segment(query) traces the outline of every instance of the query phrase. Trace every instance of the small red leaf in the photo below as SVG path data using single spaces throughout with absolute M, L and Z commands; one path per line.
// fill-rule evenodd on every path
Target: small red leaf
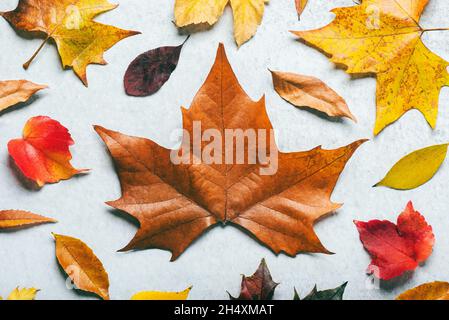
M 263 258 L 256 272 L 252 276 L 248 277 L 244 276 L 242 277 L 241 292 L 238 298 L 230 297 L 231 299 L 236 300 L 271 300 L 278 283 L 273 281 L 271 275 L 264 259 Z
M 72 176 L 85 171 L 76 169 L 69 163 L 72 157 L 68 147 L 74 143 L 67 129 L 58 122 L 48 117 L 42 116 L 30 118 L 23 129 L 23 138 L 11 140 L 8 144 L 9 153 L 14 160 L 17 166 L 26 177 L 36 182 L 38 186 L 42 186 L 46 183 L 54 183 L 62 180 L 71 178 Z
M 388 280 L 401 275 L 407 271 L 413 271 L 418 265 L 426 260 L 430 255 L 435 241 L 431 226 L 427 224 L 423 216 L 417 211 L 415 211 L 411 202 L 409 202 L 406 208 L 399 216 L 397 220 L 397 225 L 389 221 L 372 220 L 367 222 L 354 221 L 360 235 L 360 238 L 365 248 L 371 256 L 372 260 L 368 268 L 367 272 L 383 280 Z

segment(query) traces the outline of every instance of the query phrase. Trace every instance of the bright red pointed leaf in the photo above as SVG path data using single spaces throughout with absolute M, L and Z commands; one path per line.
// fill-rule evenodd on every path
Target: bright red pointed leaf
M 367 222 L 354 221 L 360 234 L 360 238 L 365 248 L 371 256 L 372 260 L 367 270 L 368 274 L 373 274 L 378 278 L 384 280 L 388 280 L 401 275 L 407 271 L 413 271 L 419 264 L 424 262 L 430 255 L 435 241 L 431 226 L 427 224 L 424 217 L 417 211 L 415 211 L 411 202 L 409 202 L 404 210 L 399 216 L 397 220 L 397 225 L 389 221 L 372 220 Z
M 23 138 L 11 140 L 8 144 L 9 153 L 25 177 L 37 183 L 40 187 L 47 183 L 54 183 L 64 179 L 68 179 L 77 174 L 86 171 L 75 169 L 70 163 L 72 157 L 68 147 L 74 143 L 68 130 L 57 121 L 45 116 L 37 116 L 28 120 L 23 130 Z

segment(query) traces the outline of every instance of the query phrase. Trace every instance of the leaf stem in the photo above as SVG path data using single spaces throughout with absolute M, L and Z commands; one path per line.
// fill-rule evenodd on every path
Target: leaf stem
M 422 30 L 423 34 L 425 32 L 442 31 L 449 31 L 449 28 L 435 28 L 431 29 L 424 29 Z
M 27 70 L 34 59 L 42 49 L 47 42 L 49 40 L 50 36 L 47 36 L 44 40 L 39 47 L 27 62 L 23 64 L 23 68 L 26 70 Z

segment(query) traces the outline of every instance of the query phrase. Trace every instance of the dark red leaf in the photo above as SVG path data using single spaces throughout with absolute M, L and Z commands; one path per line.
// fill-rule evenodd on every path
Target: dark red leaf
M 248 277 L 244 276 L 242 277 L 241 292 L 238 298 L 235 298 L 230 295 L 230 298 L 234 300 L 271 300 L 273 296 L 275 289 L 278 284 L 272 280 L 271 275 L 264 259 L 263 258 L 256 272 L 252 276 Z
M 139 96 L 137 97 L 147 96 L 157 92 L 170 77 L 172 72 L 176 69 L 182 48 L 188 37 L 180 46 L 168 46 L 156 48 L 146 52 L 140 55 L 129 65 L 124 77 L 124 84 L 126 93 L 131 96 Z

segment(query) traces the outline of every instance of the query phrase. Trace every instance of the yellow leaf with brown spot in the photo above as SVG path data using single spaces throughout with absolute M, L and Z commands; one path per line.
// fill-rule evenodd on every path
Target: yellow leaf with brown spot
M 439 92 L 443 86 L 449 86 L 449 74 L 447 70 L 449 63 L 429 50 L 420 39 L 425 32 L 444 29 L 423 29 L 419 23 L 420 17 L 429 0 L 364 0 L 361 4 L 351 7 L 337 8 L 332 11 L 336 16 L 333 22 L 322 28 L 309 31 L 294 31 L 293 33 L 310 45 L 326 53 L 335 64 L 344 66 L 347 73 L 360 76 L 375 75 L 377 80 L 377 113 L 374 134 L 377 134 L 387 126 L 399 119 L 404 113 L 412 109 L 417 109 L 423 114 L 430 126 L 434 128 L 436 124 L 438 109 Z
M 131 298 L 131 300 L 185 300 L 187 299 L 189 294 L 192 287 L 190 287 L 180 292 L 170 292 L 148 291 L 144 291 L 134 294 Z
M 96 294 L 105 300 L 109 300 L 109 282 L 108 275 L 103 266 L 103 265 L 93 252 L 85 243 L 78 239 L 62 235 L 53 234 L 56 242 L 56 255 L 58 262 L 76 286 L 78 288 L 85 291 L 91 292 Z
M 418 286 L 412 289 L 406 291 L 398 296 L 395 300 L 449 300 L 449 283 L 438 281 L 427 283 Z
M 21 102 L 25 102 L 32 96 L 37 92 L 48 87 L 45 85 L 41 85 L 25 80 L 9 80 L 7 81 L 0 81 L 0 111 L 2 111 Z
M 99 14 L 115 9 L 117 5 L 112 4 L 105 0 L 20 0 L 17 8 L 13 11 L 0 13 L 14 28 L 21 30 L 44 34 L 46 38 L 44 44 L 50 37 L 55 41 L 64 67 L 72 67 L 74 71 L 87 87 L 87 80 L 86 69 L 89 64 L 107 64 L 103 57 L 104 52 L 121 40 L 130 36 L 138 34 L 138 32 L 119 29 L 113 26 L 98 23 L 92 20 Z M 24 66 L 26 69 L 40 50 L 42 45 L 33 56 Z
M 261 22 L 264 12 L 265 5 L 269 0 L 200 0 L 196 1 L 186 0 L 176 0 L 174 12 L 175 16 L 175 22 L 178 27 L 185 27 L 195 25 L 205 25 L 210 26 L 216 23 L 224 11 L 227 4 L 230 3 L 233 11 L 234 23 L 234 35 L 236 43 L 240 46 L 251 38 L 256 33 L 257 29 Z

